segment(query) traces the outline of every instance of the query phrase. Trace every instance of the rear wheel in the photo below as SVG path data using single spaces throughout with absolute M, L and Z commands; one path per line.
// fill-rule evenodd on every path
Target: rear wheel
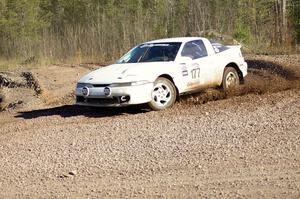
M 152 92 L 152 98 L 151 102 L 148 103 L 151 109 L 158 111 L 159 110 L 163 110 L 169 108 L 173 106 L 176 100 L 176 90 L 174 84 L 169 80 L 165 78 L 160 77 L 155 81 L 154 86 Z
M 233 88 L 237 87 L 240 83 L 239 77 L 237 72 L 236 69 L 235 69 L 231 67 L 226 67 L 224 71 L 222 83 L 222 87 L 224 91 L 226 91 Z

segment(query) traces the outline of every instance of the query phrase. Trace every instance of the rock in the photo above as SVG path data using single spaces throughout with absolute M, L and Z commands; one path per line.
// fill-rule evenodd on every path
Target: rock
M 59 178 L 64 179 L 64 178 L 68 178 L 68 175 L 62 174 L 64 175 L 60 175 Z
M 5 97 L 4 95 L 0 93 L 0 111 L 3 111 L 5 108 L 5 103 L 4 105 Z
M 6 109 L 14 109 L 18 107 L 19 105 L 23 104 L 23 101 L 19 100 L 18 101 L 10 103 L 7 105 Z
M 0 94 L 0 102 L 1 104 L 4 100 L 4 95 Z
M 75 170 L 72 171 L 71 172 L 70 170 L 69 175 L 76 176 L 77 175 L 77 171 Z

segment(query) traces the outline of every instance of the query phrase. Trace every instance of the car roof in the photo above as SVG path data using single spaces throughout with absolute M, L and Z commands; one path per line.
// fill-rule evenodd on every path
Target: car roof
M 156 40 L 151 41 L 147 42 L 145 42 L 146 44 L 149 43 L 162 43 L 177 42 L 185 43 L 190 41 L 202 39 L 204 38 L 200 37 L 178 37 L 176 38 L 168 38 Z

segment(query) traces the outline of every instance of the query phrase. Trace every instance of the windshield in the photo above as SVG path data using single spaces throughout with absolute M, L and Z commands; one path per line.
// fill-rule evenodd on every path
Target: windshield
M 128 63 L 152 62 L 165 62 L 174 61 L 181 45 L 181 43 L 179 42 L 173 42 L 171 43 L 150 43 L 140 45 L 134 48 L 126 54 L 119 60 L 118 59 L 117 64 Z

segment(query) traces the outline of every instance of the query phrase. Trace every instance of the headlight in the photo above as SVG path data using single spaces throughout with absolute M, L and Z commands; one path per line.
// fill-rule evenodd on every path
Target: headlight
M 111 89 L 109 87 L 105 87 L 104 89 L 104 93 L 106 96 L 110 96 L 111 94 Z
M 132 82 L 122 83 L 115 83 L 110 85 L 110 87 L 121 87 L 132 86 L 136 86 L 143 85 L 151 82 L 144 80 L 141 81 Z

